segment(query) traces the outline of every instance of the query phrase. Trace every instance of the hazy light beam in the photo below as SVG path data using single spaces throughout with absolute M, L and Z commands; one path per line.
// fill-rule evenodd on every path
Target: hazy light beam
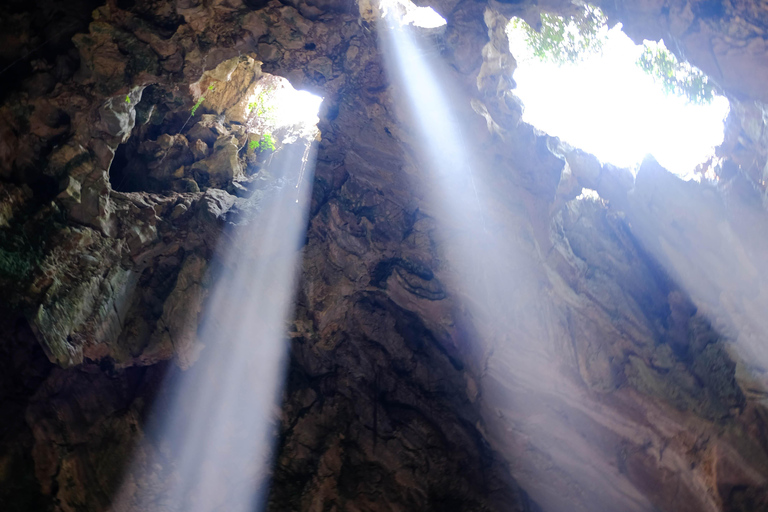
M 561 364 L 562 338 L 558 336 L 560 324 L 543 283 L 545 276 L 536 255 L 535 242 L 520 229 L 516 211 L 524 200 L 515 189 L 521 185 L 498 180 L 502 175 L 495 161 L 478 148 L 484 147 L 482 136 L 470 126 L 485 130 L 485 123 L 476 117 L 450 71 L 440 60 L 426 60 L 429 38 L 419 39 L 418 31 L 381 20 L 379 30 L 382 51 L 393 86 L 393 99 L 403 103 L 413 125 L 411 146 L 430 189 L 422 210 L 438 224 L 433 235 L 440 248 L 441 278 L 449 284 L 460 322 L 467 318 L 467 331 L 461 334 L 461 350 L 467 364 L 484 364 L 482 379 L 484 401 L 480 406 L 491 440 L 505 444 L 519 467 L 515 475 L 533 498 L 549 510 L 607 510 L 620 503 L 624 510 L 643 510 L 649 507 L 648 500 L 609 467 L 585 472 L 586 461 L 594 459 L 597 448 L 579 440 L 579 436 L 563 436 L 574 426 L 559 413 L 567 403 L 585 400 Z M 525 457 L 535 451 L 545 452 L 557 469 L 565 474 L 574 495 L 556 496 L 545 491 L 547 484 L 534 458 Z M 596 479 L 604 479 L 616 492 L 609 496 L 589 491 Z
M 228 230 L 229 246 L 202 321 L 198 337 L 205 347 L 196 363 L 187 371 L 178 373 L 172 378 L 169 410 L 154 410 L 155 425 L 147 429 L 147 437 L 139 448 L 144 459 L 130 467 L 124 486 L 113 506 L 114 511 L 252 512 L 264 508 L 279 408 L 278 397 L 283 381 L 288 343 L 285 323 L 290 315 L 307 213 L 309 186 L 301 187 L 297 204 L 297 175 L 305 167 L 305 178 L 311 181 L 315 154 L 307 155 L 304 144 L 287 145 L 276 154 L 269 172 L 275 177 L 271 187 L 256 193 L 259 199 L 250 205 L 256 210 L 240 225 Z M 159 475 L 163 488 L 157 489 L 153 480 Z

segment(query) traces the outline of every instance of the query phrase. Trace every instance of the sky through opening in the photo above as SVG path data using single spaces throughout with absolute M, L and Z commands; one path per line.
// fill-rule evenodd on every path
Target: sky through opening
M 429 6 L 417 6 L 410 0 L 381 0 L 379 4 L 384 16 L 390 15 L 400 25 L 412 25 L 416 27 L 429 29 L 444 26 L 447 21 Z
M 513 77 L 518 87 L 513 91 L 524 103 L 524 121 L 551 135 L 559 137 L 565 142 L 595 155 L 602 161 L 621 167 L 635 168 L 647 154 L 652 154 L 661 165 L 681 176 L 690 176 L 695 167 L 713 155 L 714 148 L 723 141 L 724 120 L 730 108 L 727 99 L 716 95 L 711 104 L 699 105 L 690 103 L 683 97 L 665 94 L 661 87 L 635 63 L 644 47 L 636 45 L 622 32 L 620 24 L 608 31 L 602 53 L 586 57 L 583 62 L 559 66 L 533 57 L 522 30 L 510 30 L 510 49 L 519 63 Z

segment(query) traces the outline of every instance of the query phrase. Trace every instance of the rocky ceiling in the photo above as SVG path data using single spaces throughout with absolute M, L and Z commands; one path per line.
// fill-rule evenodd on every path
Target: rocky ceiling
M 259 157 L 243 153 L 247 136 L 233 114 L 243 92 L 268 74 L 324 96 L 315 176 L 295 314 L 289 326 L 291 350 L 269 506 L 273 511 L 768 511 L 768 414 L 765 406 L 768 287 L 766 280 L 766 132 L 768 4 L 757 0 L 657 0 L 596 2 L 634 38 L 664 38 L 674 52 L 705 70 L 726 92 L 732 104 L 717 185 L 682 182 L 648 160 L 636 175 L 605 165 L 520 122 L 521 107 L 510 93 L 515 65 L 502 28 L 511 15 L 534 21 L 541 10 L 565 13 L 574 7 L 566 0 L 428 0 L 449 22 L 443 30 L 422 32 L 421 41 L 449 72 L 456 116 L 465 122 L 481 161 L 477 180 L 488 185 L 486 210 L 502 250 L 475 267 L 455 256 L 441 230 L 446 222 L 428 192 L 435 185 L 420 159 L 418 131 L 401 103 L 402 87 L 389 78 L 379 49 L 375 6 L 363 0 L 143 0 L 11 1 L 0 6 L 0 284 L 4 293 L 0 314 L 0 509 L 4 511 L 107 511 L 153 403 L 163 403 L 161 382 L 170 368 L 194 365 L 196 321 L 211 286 L 208 276 L 224 227 L 241 219 L 249 198 L 269 181 Z M 193 119 L 188 113 L 210 80 L 225 81 Z M 575 200 L 584 186 L 599 191 L 600 201 Z M 485 286 L 457 287 L 462 271 Z M 153 473 L 145 468 L 132 476 L 140 488 Z

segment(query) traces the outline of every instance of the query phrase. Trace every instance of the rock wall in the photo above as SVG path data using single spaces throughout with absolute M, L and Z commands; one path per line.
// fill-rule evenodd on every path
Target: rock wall
M 761 304 L 766 290 L 758 271 L 764 236 L 765 154 L 762 96 L 761 5 L 755 2 L 607 2 L 604 10 L 635 38 L 675 37 L 673 50 L 705 70 L 728 92 L 733 105 L 718 186 L 683 184 L 647 161 L 636 178 L 520 124 L 521 107 L 510 91 L 515 63 L 502 28 L 510 15 L 534 19 L 541 8 L 566 13 L 569 2 L 433 2 L 449 23 L 443 31 L 423 32 L 418 41 L 440 62 L 477 162 L 475 170 L 488 237 L 468 221 L 456 224 L 430 192 L 437 186 L 420 151 L 424 143 L 379 50 L 375 13 L 363 2 L 258 2 L 234 0 L 146 2 L 139 0 L 69 6 L 64 17 L 39 17 L 40 8 L 9 3 L 2 19 L 20 20 L 4 33 L 3 62 L 18 80 L 3 90 L 0 111 L 0 283 L 4 291 L 0 394 L 0 502 L 5 510 L 107 510 L 133 446 L 143 435 L 152 402 L 163 403 L 161 381 L 169 366 L 188 368 L 199 354 L 194 325 L 210 288 L 210 273 L 228 244 L 221 236 L 274 181 L 260 158 L 244 150 L 249 139 L 236 117 L 241 95 L 267 74 L 286 76 L 295 86 L 323 94 L 317 166 L 296 312 L 290 326 L 291 352 L 269 508 L 273 510 L 603 510 L 746 511 L 768 506 L 768 446 L 762 361 L 743 357 L 744 340 L 764 340 L 765 330 L 748 304 Z M 455 251 L 447 232 L 476 242 L 476 252 Z M 599 191 L 600 200 L 576 199 L 584 186 Z M 707 214 L 728 223 L 712 236 Z M 701 259 L 692 259 L 679 233 L 691 239 Z M 719 269 L 741 268 L 737 287 Z M 716 250 L 741 246 L 746 259 Z M 709 294 L 693 285 L 709 277 Z

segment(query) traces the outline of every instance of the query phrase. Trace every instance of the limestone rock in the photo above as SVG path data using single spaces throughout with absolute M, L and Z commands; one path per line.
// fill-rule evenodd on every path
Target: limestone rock
M 224 188 L 234 180 L 242 176 L 243 173 L 238 156 L 239 146 L 238 148 L 237 140 L 233 137 L 222 136 L 216 141 L 211 156 L 192 165 L 190 171 L 198 184 L 207 187 Z
M 433 192 L 448 184 L 429 177 L 417 128 L 378 48 L 377 8 L 370 3 L 309 0 L 277 2 L 183 0 L 175 2 L 70 3 L 76 35 L 45 41 L 46 19 L 35 5 L 0 6 L 0 64 L 19 80 L 4 80 L 0 101 L 0 284 L 9 300 L 0 305 L 0 417 L 9 418 L 0 434 L 0 504 L 12 496 L 17 510 L 98 511 L 109 508 L 131 448 L 145 432 L 150 403 L 165 404 L 160 381 L 172 357 L 180 368 L 193 367 L 199 351 L 195 328 L 210 285 L 208 273 L 228 247 L 223 228 L 248 226 L 248 216 L 280 181 L 262 160 L 248 178 L 240 152 L 246 142 L 247 99 L 265 73 L 289 77 L 294 85 L 325 96 L 316 168 L 295 313 L 289 324 L 290 354 L 269 507 L 273 510 L 511 510 L 756 511 L 768 496 L 768 446 L 765 441 L 765 368 L 759 364 L 766 296 L 759 255 L 766 254 L 765 213 L 765 7 L 757 2 L 598 2 L 636 38 L 671 37 L 668 46 L 706 71 L 731 95 L 733 107 L 718 186 L 683 184 L 648 162 L 638 176 L 599 162 L 520 122 L 522 109 L 509 92 L 515 61 L 506 49 L 505 19 L 513 14 L 534 22 L 542 10 L 565 13 L 574 8 L 569 0 L 482 2 L 445 0 L 431 3 L 449 21 L 444 30 L 418 35 L 444 73 L 452 110 L 478 160 L 456 180 L 468 191 L 471 176 L 480 186 L 471 202 L 441 205 Z M 172 467 L 147 467 L 148 452 L 135 452 L 142 477 L 127 482 L 160 496 Z M 756 357 L 742 357 L 736 347 L 752 342 Z M 583 187 L 598 191 L 599 199 L 578 198 Z M 689 259 L 686 244 L 708 257 Z M 255 241 L 248 258 L 267 250 Z M 452 236 L 472 241 L 456 250 Z
M 108 99 L 99 111 L 101 129 L 109 135 L 118 139 L 121 143 L 126 142 L 135 124 L 136 119 L 135 104 L 141 100 L 141 95 L 143 88 L 137 88 L 124 97 L 112 97 Z

